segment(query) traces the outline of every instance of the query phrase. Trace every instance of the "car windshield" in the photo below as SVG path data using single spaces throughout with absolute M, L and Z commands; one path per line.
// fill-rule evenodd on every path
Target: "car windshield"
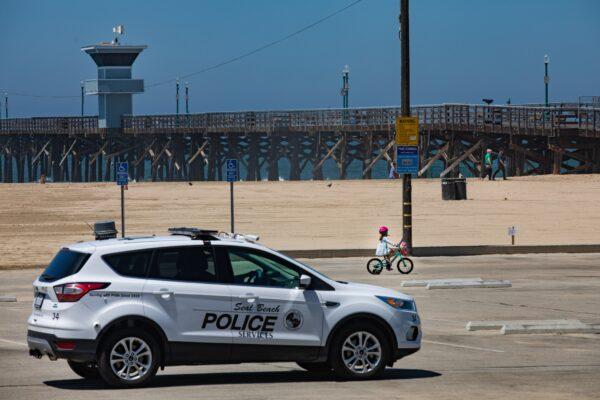
M 328 276 L 317 270 L 313 267 L 295 259 L 294 260 L 294 261 L 300 264 L 307 269 L 320 276 L 327 279 L 332 280 L 332 279 L 328 277 Z
M 74 274 L 80 271 L 87 260 L 90 256 L 90 254 L 76 252 L 65 248 L 62 248 L 56 255 L 48 266 L 41 275 L 39 279 L 46 282 L 52 282 Z

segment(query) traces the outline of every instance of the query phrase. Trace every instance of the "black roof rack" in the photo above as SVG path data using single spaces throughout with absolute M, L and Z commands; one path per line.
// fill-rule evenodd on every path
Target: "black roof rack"
M 188 227 L 174 227 L 167 229 L 172 235 L 176 235 L 187 236 L 194 240 L 219 240 L 217 230 L 210 230 L 198 228 Z

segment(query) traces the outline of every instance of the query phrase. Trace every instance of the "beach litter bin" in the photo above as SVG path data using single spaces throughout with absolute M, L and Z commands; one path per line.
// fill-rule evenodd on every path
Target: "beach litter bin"
M 466 178 L 455 178 L 454 180 L 455 192 L 455 200 L 465 200 L 467 199 L 467 195 Z
M 442 190 L 442 200 L 467 200 L 466 178 L 441 178 Z
M 445 200 L 455 200 L 455 188 L 454 183 L 452 178 L 443 178 L 441 179 L 442 191 L 442 199 Z

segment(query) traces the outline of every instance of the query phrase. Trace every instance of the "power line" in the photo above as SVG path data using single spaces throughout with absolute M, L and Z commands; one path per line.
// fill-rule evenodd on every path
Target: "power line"
M 78 98 L 81 96 L 75 95 L 43 95 L 24 93 L 20 92 L 4 91 L 0 90 L 0 94 L 4 92 L 10 95 L 17 96 L 25 97 L 38 98 L 50 98 L 57 99 L 74 98 Z
M 184 79 L 200 74 L 208 72 L 243 59 L 294 37 L 336 16 L 363 1 L 364 0 L 355 0 L 355 1 L 321 18 L 316 21 L 297 30 L 283 37 L 260 46 L 254 49 L 242 54 L 204 68 L 198 71 L 184 75 L 180 75 L 179 78 Z M 174 82 L 177 78 L 173 78 L 147 85 L 146 88 L 151 88 Z
M 179 76 L 180 79 L 184 79 L 214 70 L 224 66 L 238 61 L 260 52 L 290 39 L 303 33 L 349 9 L 365 0 L 355 0 L 347 5 L 309 24 L 285 36 L 262 45 L 247 52 L 212 65 L 204 68 L 200 70 Z M 9 95 L 34 98 L 57 99 L 65 99 L 78 98 L 81 96 L 75 95 L 44 95 L 10 91 L 6 90 Z M 170 78 L 165 80 L 146 85 L 146 89 L 152 88 L 170 83 L 175 82 L 177 78 Z

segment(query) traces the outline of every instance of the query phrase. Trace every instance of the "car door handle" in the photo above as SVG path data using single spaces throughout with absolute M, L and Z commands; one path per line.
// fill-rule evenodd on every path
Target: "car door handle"
M 249 303 L 252 303 L 258 300 L 258 296 L 253 294 L 248 294 L 244 295 L 238 296 L 238 299 L 243 300 Z
M 337 307 L 341 304 L 337 302 L 327 301 L 322 303 L 325 307 L 327 307 L 332 308 Z
M 171 298 L 174 293 L 174 292 L 167 289 L 160 289 L 162 290 L 151 292 L 155 295 L 158 295 L 162 297 L 160 298 L 167 300 Z

